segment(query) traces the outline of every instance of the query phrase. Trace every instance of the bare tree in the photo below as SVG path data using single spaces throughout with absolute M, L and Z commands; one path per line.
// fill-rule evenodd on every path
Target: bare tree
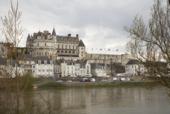
M 18 47 L 19 44 L 22 38 L 22 33 L 23 31 L 21 25 L 21 16 L 22 14 L 20 10 L 19 12 L 19 8 L 18 1 L 17 2 L 15 6 L 14 6 L 12 1 L 11 0 L 11 5 L 9 11 L 8 10 L 8 15 L 3 18 L 2 19 L 3 29 L 3 33 L 5 36 L 6 42 L 9 42 L 13 44 L 15 46 L 13 47 Z
M 9 52 L 12 52 L 13 56 L 7 59 L 14 59 L 15 63 L 15 74 L 16 84 L 15 82 L 16 86 L 16 113 L 19 114 L 19 107 L 20 103 L 19 99 L 20 93 L 19 82 L 18 65 L 19 61 L 18 63 L 17 48 L 22 38 L 22 32 L 23 32 L 21 24 L 21 16 L 22 14 L 20 10 L 19 12 L 19 5 L 17 0 L 15 6 L 12 1 L 13 0 L 11 0 L 11 4 L 9 5 L 11 5 L 7 15 L 2 18 L 1 17 L 3 28 L 2 32 L 5 37 L 5 39 L 7 43 L 11 43 L 12 44 L 12 48 L 10 48 L 11 51 Z M 14 75 L 12 74 L 14 73 L 10 74 L 8 75 Z M 8 65 L 11 66 L 11 64 Z M 11 63 L 10 61 L 9 63 Z M 7 70 L 9 70 L 8 68 Z
M 131 39 L 131 40 L 128 44 L 129 50 L 133 56 L 134 57 L 141 61 L 141 62 L 146 63 L 149 61 L 150 63 L 146 64 L 148 65 L 150 64 L 149 68 L 150 67 L 155 67 L 157 70 L 156 74 L 157 73 L 162 76 L 165 76 L 165 71 L 160 71 L 161 67 L 160 69 L 161 66 L 157 65 L 156 66 L 154 62 L 160 61 L 160 59 L 165 59 L 163 60 L 167 62 L 165 63 L 170 63 L 170 15 L 169 17 L 170 11 L 170 5 L 168 0 L 167 5 L 167 6 L 164 5 L 162 0 L 155 0 L 155 1 L 151 10 L 151 17 L 148 22 L 149 23 L 145 24 L 142 18 L 137 16 L 134 20 L 133 23 L 127 30 L 129 32 Z M 154 63 L 154 64 L 151 65 L 151 63 Z M 158 70 L 159 68 L 159 72 Z

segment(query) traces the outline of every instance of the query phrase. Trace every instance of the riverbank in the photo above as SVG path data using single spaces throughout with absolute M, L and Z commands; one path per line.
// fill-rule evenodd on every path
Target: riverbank
M 120 87 L 122 86 L 127 87 L 142 86 L 155 86 L 160 85 L 160 82 L 158 81 L 134 81 L 122 82 L 118 81 L 112 82 L 58 82 L 52 81 L 48 81 L 46 82 L 45 82 L 41 84 L 36 85 L 38 89 L 39 88 L 42 89 L 42 88 L 46 89 L 51 88 L 55 88 L 53 89 L 58 88 L 95 88 L 110 87 Z

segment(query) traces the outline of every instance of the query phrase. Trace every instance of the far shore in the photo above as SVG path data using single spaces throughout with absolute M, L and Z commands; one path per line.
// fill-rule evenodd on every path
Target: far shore
M 47 89 L 52 88 L 56 89 L 54 88 L 58 89 L 56 88 L 93 88 L 108 87 L 122 87 L 120 86 L 127 87 L 143 86 L 156 86 L 161 85 L 160 82 L 161 81 L 122 81 L 106 82 L 58 82 L 52 81 L 48 81 L 46 82 L 41 84 L 37 84 L 37 86 L 35 83 L 36 88 L 42 88 Z

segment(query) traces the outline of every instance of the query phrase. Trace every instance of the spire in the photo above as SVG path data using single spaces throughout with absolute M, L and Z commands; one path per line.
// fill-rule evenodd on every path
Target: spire
M 30 34 L 28 34 L 27 39 L 28 40 L 32 39 L 31 38 Z
M 52 35 L 55 36 L 56 36 L 55 28 L 53 28 Z
M 85 46 L 82 40 L 80 40 L 79 43 L 79 45 L 77 46 L 81 47 L 85 47 Z

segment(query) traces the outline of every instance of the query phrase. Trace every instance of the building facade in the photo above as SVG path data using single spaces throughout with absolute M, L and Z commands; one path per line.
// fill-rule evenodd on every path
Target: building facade
M 61 77 L 90 77 L 92 76 L 91 71 L 91 65 L 87 62 L 89 61 L 63 61 L 65 62 L 61 63 Z
M 127 64 L 125 66 L 126 75 L 131 76 L 139 76 L 145 73 L 146 71 L 146 69 L 143 64 L 142 64 L 137 60 L 131 59 L 133 60 L 129 60 Z
M 64 36 L 56 35 L 55 29 L 53 29 L 52 33 L 51 33 L 47 31 L 35 33 L 32 35 L 28 35 L 26 45 L 27 49 L 28 47 L 29 53 L 33 56 L 45 56 L 56 59 L 67 59 L 72 57 L 74 59 L 83 59 L 85 56 L 85 46 L 82 40 L 79 39 L 79 35 L 73 36 L 71 36 L 71 34 L 66 35 L 68 36 Z

